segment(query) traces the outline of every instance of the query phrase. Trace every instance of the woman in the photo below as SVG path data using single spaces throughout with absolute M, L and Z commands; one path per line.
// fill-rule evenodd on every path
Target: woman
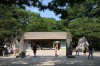
M 13 47 L 13 51 L 15 57 L 16 55 L 16 47 L 14 43 Z
M 58 44 L 56 44 L 55 49 L 55 56 L 57 57 L 58 56 L 57 53 L 58 48 Z
M 76 52 L 76 55 L 80 56 L 79 55 L 79 46 L 76 46 L 76 50 L 75 48 Z

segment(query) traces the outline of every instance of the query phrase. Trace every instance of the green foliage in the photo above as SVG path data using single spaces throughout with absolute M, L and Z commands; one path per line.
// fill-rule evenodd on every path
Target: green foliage
M 21 35 L 22 37 L 22 32 L 25 32 L 27 25 L 32 19 L 38 18 L 41 16 L 39 14 L 30 12 L 31 11 L 27 11 L 13 5 L 12 7 L 7 6 L 3 5 L 0 5 L 0 37 L 3 42 L 5 42 L 5 39 L 7 38 L 11 38 L 13 37 L 11 36 L 16 37 L 19 39 Z
M 86 17 L 88 18 L 82 17 L 84 18 L 79 18 L 71 21 L 69 25 L 68 24 L 69 28 L 70 29 L 72 29 L 70 31 L 73 35 L 73 39 L 76 44 L 79 38 L 84 36 L 85 37 L 93 43 L 94 46 L 95 44 L 95 48 L 96 46 L 97 48 L 99 43 L 100 45 L 100 41 L 97 40 L 100 40 L 100 21 L 97 20 L 100 18 L 94 19 L 90 18 Z M 94 42 L 94 40 L 95 40 L 95 41 Z M 99 45 L 99 47 L 100 47 L 100 46 Z
M 13 35 L 15 37 L 21 36 L 20 34 L 23 32 L 28 31 L 32 32 L 33 31 L 66 31 L 66 32 L 70 31 L 72 35 L 73 39 L 73 43 L 74 45 L 78 43 L 77 42 L 79 38 L 84 36 L 90 40 L 94 45 L 95 49 L 96 49 L 100 48 L 100 16 L 100 0 L 58 0 L 53 0 L 46 5 L 42 3 L 42 0 L 10 0 L 1 0 L 0 3 L 0 39 L 2 40 L 1 42 L 3 43 L 5 39 L 12 36 Z M 40 17 L 40 15 L 36 13 L 24 10 L 25 9 L 20 9 L 22 8 L 26 8 L 24 7 L 27 6 L 31 6 L 38 7 L 40 11 L 41 10 L 50 9 L 48 10 L 55 11 L 53 12 L 57 15 L 61 14 L 60 18 L 64 20 L 62 20 L 56 21 L 55 19 L 51 18 L 44 18 Z M 22 7 L 20 8 L 19 9 L 19 6 Z M 18 6 L 15 6 L 16 5 Z
M 97 40 L 100 40 L 100 3 L 99 5 L 100 1 L 98 0 L 87 0 L 83 2 L 81 3 L 82 4 L 78 3 L 73 6 L 74 7 L 70 6 L 66 8 L 67 14 L 68 18 L 67 16 L 65 23 L 66 21 L 66 27 L 68 23 L 68 26 L 67 31 L 70 31 L 72 35 L 74 44 L 78 44 L 77 43 L 79 39 L 79 38 L 84 36 L 89 40 L 91 41 L 95 48 L 96 49 L 100 47 L 100 41 Z
M 87 0 L 62 0 L 64 1 L 60 0 L 51 0 L 47 5 L 42 2 L 45 0 L 12 0 L 14 1 L 10 0 L 1 0 L 0 3 L 1 4 L 3 4 L 9 6 L 15 5 L 20 6 L 20 7 L 25 9 L 25 6 L 31 6 L 38 7 L 40 11 L 41 10 L 45 11 L 43 10 L 48 9 L 54 11 L 55 13 L 55 14 L 59 15 L 57 14 L 61 14 L 61 18 L 64 19 L 66 18 L 66 15 L 64 14 L 67 14 L 66 9 L 67 6 L 71 6 L 71 7 L 78 3 L 81 3 Z
M 87 34 L 91 33 L 100 32 L 100 28 L 99 30 L 100 26 L 100 22 L 99 24 L 98 19 L 84 18 L 78 18 L 78 19 L 71 21 L 71 24 L 70 22 L 69 27 L 70 29 L 74 29 L 78 30 L 78 33 L 77 32 L 76 30 L 76 34 L 78 34 L 79 32 L 83 34 Z
M 70 7 L 66 8 L 68 9 L 68 13 L 69 17 L 68 15 L 68 20 L 71 20 L 82 17 L 86 14 L 84 14 L 85 12 L 85 7 L 81 5 L 80 6 L 78 5 L 73 6 L 75 7 Z
M 58 22 L 54 19 L 50 18 L 37 18 L 39 19 L 31 20 L 31 22 L 29 22 L 26 30 L 29 31 L 34 31 L 32 32 L 37 31 L 39 32 L 44 31 L 50 31 L 48 32 L 53 31 L 59 31 L 61 28 L 60 29 L 61 25 L 60 23 L 62 22 Z
M 59 26 L 60 28 L 60 24 L 57 24 L 61 22 L 56 23 L 58 22 L 54 19 L 52 18 L 44 18 L 40 17 L 40 16 L 39 14 L 28 11 L 15 6 L 14 4 L 12 7 L 11 7 L 3 5 L 0 5 L 1 6 L 0 9 L 0 37 L 3 42 L 5 42 L 5 39 L 8 38 L 12 38 L 13 35 L 14 39 L 16 36 L 19 40 L 20 36 L 22 36 L 22 32 L 29 31 L 58 31 L 60 30 Z

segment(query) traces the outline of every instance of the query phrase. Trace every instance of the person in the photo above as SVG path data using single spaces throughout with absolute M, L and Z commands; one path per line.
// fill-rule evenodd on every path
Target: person
M 33 53 L 34 53 L 34 57 L 36 57 L 37 45 L 34 43 L 32 47 Z
M 87 49 L 87 47 L 85 45 L 83 51 L 84 55 L 86 55 Z
M 8 57 L 6 56 L 8 56 L 8 52 L 7 48 L 8 48 L 6 44 L 4 46 L 4 52 L 3 50 L 4 56 Z
M 79 46 L 77 45 L 75 49 L 76 53 L 76 55 L 80 56 L 79 55 Z
M 11 51 L 10 47 L 7 48 L 8 52 L 9 57 L 11 53 Z
M 2 52 L 3 58 L 5 55 L 5 50 L 3 50 Z
M 55 55 L 57 58 L 57 47 L 55 47 Z
M 88 58 L 89 60 L 90 57 L 90 55 L 92 60 L 93 58 L 93 48 L 91 44 L 88 46 L 89 53 Z
M 58 56 L 57 53 L 58 48 L 58 44 L 56 44 L 55 49 L 55 56 L 57 57 Z
M 16 55 L 16 47 L 14 43 L 13 48 L 13 53 L 15 57 Z

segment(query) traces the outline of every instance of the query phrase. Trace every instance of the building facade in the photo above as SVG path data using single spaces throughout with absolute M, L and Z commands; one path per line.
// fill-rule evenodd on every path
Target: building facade
M 55 46 L 58 42 L 58 49 L 65 48 L 66 48 L 66 42 L 67 32 L 25 32 L 24 35 L 24 42 L 27 47 L 31 47 L 34 43 L 38 45 L 37 46 L 41 49 L 54 49 Z

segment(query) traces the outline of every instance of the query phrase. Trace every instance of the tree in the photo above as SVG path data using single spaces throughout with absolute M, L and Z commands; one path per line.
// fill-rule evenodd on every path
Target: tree
M 30 16 L 29 15 L 30 12 L 25 11 L 22 9 L 20 9 L 20 8 L 13 5 L 12 7 L 6 6 L 1 4 L 0 7 L 0 36 L 2 43 L 0 43 L 1 47 L 5 42 L 5 41 L 7 38 L 12 39 L 12 35 L 14 39 L 16 36 L 18 40 L 19 39 L 21 35 L 21 31 L 26 31 L 24 30 L 27 24 L 28 19 L 26 19 Z
M 0 44 L 3 45 L 5 41 L 6 38 L 10 38 L 12 35 L 15 36 L 16 36 L 15 32 L 16 34 L 16 30 L 20 29 L 20 25 L 14 17 L 12 17 L 13 15 L 10 9 L 6 6 L 0 5 L 0 37 L 3 42 L 3 43 Z
M 99 18 L 100 14 L 99 15 L 100 11 L 99 7 L 100 9 L 100 3 L 99 5 L 100 1 L 98 0 L 93 1 L 95 0 L 87 0 L 85 1 L 80 4 L 81 3 L 74 4 L 73 8 L 72 6 L 70 6 L 66 8 L 67 16 L 66 18 L 65 16 L 65 23 L 64 21 L 65 25 L 64 26 L 68 28 L 65 28 L 66 30 L 71 32 L 73 37 L 73 40 L 74 44 L 77 44 L 78 39 L 83 36 L 84 36 L 91 40 L 91 41 L 95 46 L 95 47 L 99 46 L 99 41 L 98 43 L 99 37 L 100 36 L 97 37 L 95 36 L 99 34 L 98 30 L 99 31 L 99 26 L 98 25 L 99 25 L 99 21 L 98 20 L 100 17 Z M 97 43 L 97 44 L 94 43 L 95 37 L 97 40 L 96 39 Z M 97 26 L 98 26 L 98 28 L 96 28 Z
M 48 5 L 43 4 L 43 0 L 3 0 L 1 1 L 0 2 L 2 4 L 12 6 L 14 4 L 20 6 L 21 8 L 25 8 L 25 6 L 32 6 L 37 7 L 40 9 L 38 10 L 43 10 L 48 9 L 54 11 L 55 13 L 55 14 L 59 15 L 57 14 L 61 14 L 61 18 L 64 19 L 66 18 L 67 15 L 68 17 L 66 9 L 68 6 L 73 6 L 78 3 L 82 3 L 86 1 L 87 0 L 62 0 L 64 1 L 60 0 L 59 1 L 57 0 L 53 0 L 47 4 Z M 99 3 L 99 0 L 95 0 L 98 1 Z
M 15 35 L 15 33 L 13 33 L 12 28 L 13 28 L 13 30 L 17 30 L 21 29 L 23 31 L 28 31 L 26 30 L 31 31 L 71 31 L 73 35 L 73 39 L 77 39 L 82 36 L 88 36 L 86 37 L 90 38 L 92 37 L 93 39 L 90 40 L 94 40 L 94 38 L 100 38 L 99 37 L 99 25 L 100 21 L 99 23 L 100 16 L 99 18 L 100 14 L 100 0 L 58 0 L 60 1 L 56 0 L 53 0 L 47 4 L 48 5 L 43 4 L 43 0 L 1 0 L 0 3 L 2 5 L 0 11 L 0 20 L 2 21 L 0 25 L 1 25 L 0 28 L 1 30 L 0 34 L 6 34 L 5 33 L 5 32 L 10 35 L 10 37 L 12 33 L 13 34 Z M 55 12 L 56 15 L 62 15 L 59 17 L 65 21 L 56 21 L 53 19 L 48 19 L 40 18 L 40 15 L 35 13 L 29 12 L 31 11 L 26 11 L 15 6 L 20 6 L 21 8 L 25 8 L 27 6 L 32 6 L 37 7 L 40 9 L 38 10 L 43 10 L 48 9 Z M 10 28 L 9 27 L 8 24 L 10 24 L 14 22 L 17 24 L 13 24 L 16 26 L 13 26 Z M 5 27 L 4 25 L 8 26 L 8 28 Z M 17 32 L 17 34 L 20 34 L 20 32 Z M 11 29 L 12 30 L 8 31 L 9 30 L 7 29 Z M 9 19 L 7 22 L 6 19 Z M 4 24 L 2 23 L 5 22 Z M 0 35 L 2 36 L 4 35 Z M 11 7 L 12 6 L 14 7 Z M 9 17 L 6 17 L 7 16 Z M 42 24 L 44 25 L 41 25 Z M 91 28 L 93 29 L 90 29 Z M 4 29 L 6 29 L 6 30 L 5 30 Z M 98 43 L 99 45 L 99 42 Z
M 95 49 L 97 49 L 99 45 L 99 48 L 100 46 L 99 42 L 100 44 L 100 41 L 97 40 L 100 40 L 100 35 L 99 37 L 100 31 L 100 21 L 97 20 L 100 18 L 94 19 L 90 18 L 86 17 L 88 18 L 82 17 L 84 18 L 79 18 L 74 20 L 69 23 L 69 25 L 68 25 L 70 30 L 73 35 L 73 40 L 75 43 L 76 45 L 77 43 L 79 39 L 79 38 L 84 36 L 85 37 L 90 41 L 91 41 L 91 42 L 94 46 Z
M 44 31 L 50 31 L 48 32 L 52 31 L 56 31 L 57 29 L 57 25 L 56 27 L 57 21 L 55 19 L 51 18 L 45 18 L 39 17 L 41 18 L 31 20 L 27 26 L 27 29 L 25 30 L 30 31 L 34 31 L 32 32 L 37 31 L 35 32 L 39 31 L 37 32 Z

